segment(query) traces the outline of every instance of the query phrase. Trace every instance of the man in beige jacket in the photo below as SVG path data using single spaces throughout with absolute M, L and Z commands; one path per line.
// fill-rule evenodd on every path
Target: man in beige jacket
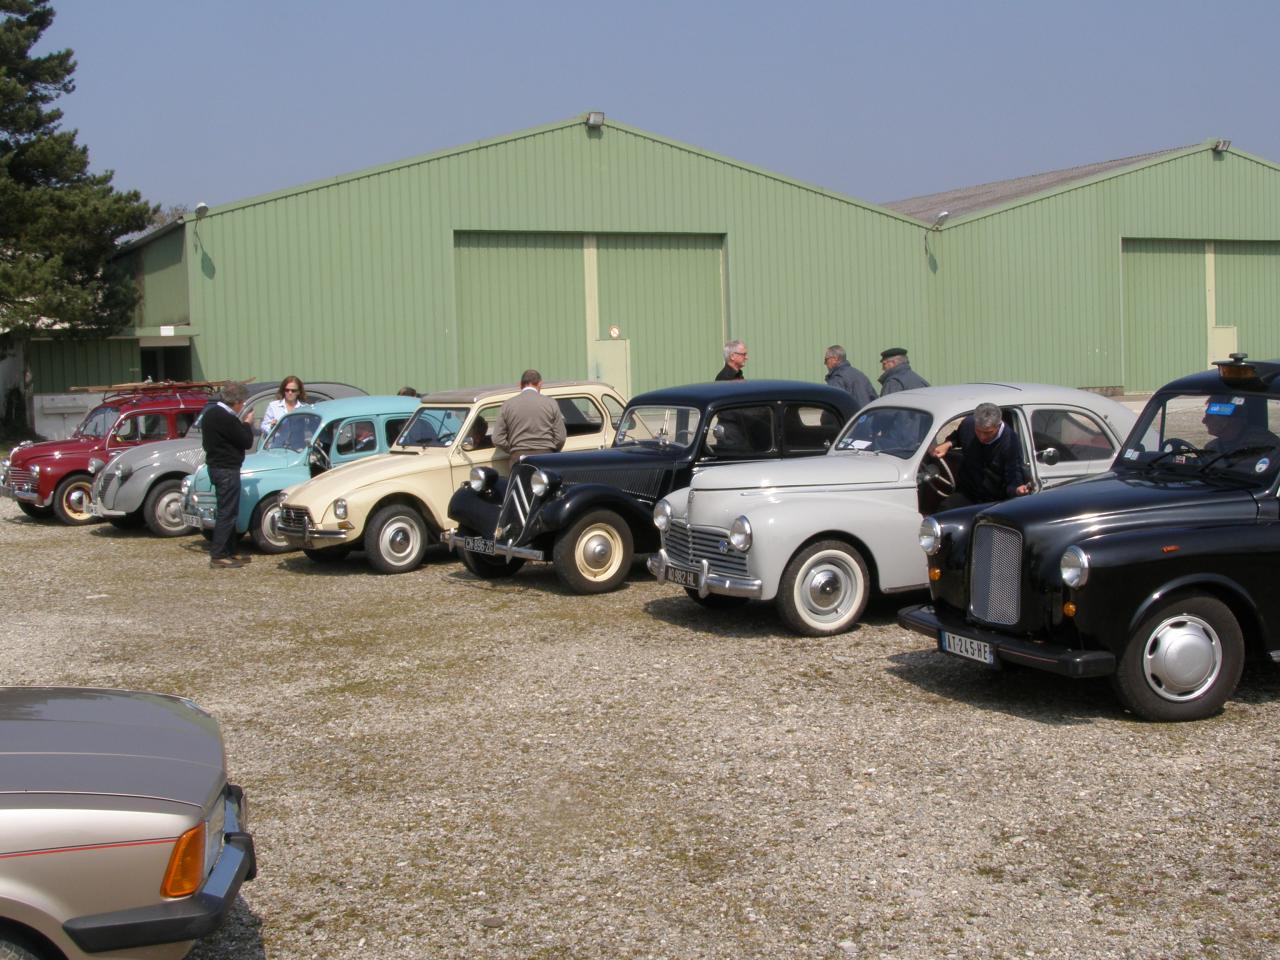
M 503 403 L 492 432 L 494 446 L 508 453 L 513 466 L 526 456 L 559 451 L 564 445 L 567 436 L 564 418 L 555 400 L 541 395 L 542 378 L 538 370 L 528 369 L 521 376 L 521 392 Z

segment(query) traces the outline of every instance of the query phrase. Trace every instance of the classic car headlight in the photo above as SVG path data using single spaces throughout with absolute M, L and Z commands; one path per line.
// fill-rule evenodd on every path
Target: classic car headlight
M 498 474 L 490 468 L 479 466 L 475 466 L 470 472 L 468 484 L 472 491 L 479 494 L 492 487 L 497 480 Z
M 661 499 L 655 506 L 653 513 L 653 521 L 655 525 L 660 531 L 665 532 L 669 527 L 672 513 L 670 504 L 667 500 Z
M 91 458 L 88 463 L 87 468 L 91 475 L 95 475 L 106 465 L 104 461 L 98 458 Z
M 37 479 L 41 473 L 41 466 L 38 464 L 34 464 L 29 468 L 33 479 Z
M 530 481 L 531 492 L 538 497 L 543 497 L 560 483 L 560 478 L 555 474 L 539 469 L 533 475 Z
M 336 499 L 333 504 L 333 512 L 336 519 L 341 520 L 346 520 L 348 515 L 348 506 L 345 499 Z
M 193 477 L 189 475 L 182 479 L 180 486 L 180 492 L 184 497 L 190 493 L 193 481 Z
M 735 549 L 744 553 L 750 549 L 752 542 L 752 528 L 746 516 L 738 516 L 730 526 L 729 543 Z
M 933 556 L 941 549 L 942 541 L 942 533 L 940 525 L 933 517 L 924 518 L 918 532 L 918 541 L 921 548 L 928 556 Z
M 1088 557 L 1080 547 L 1074 545 L 1067 548 L 1060 560 L 1060 572 L 1064 585 L 1074 589 L 1081 587 L 1087 582 L 1089 570 Z
M 121 481 L 127 480 L 131 476 L 133 471 L 132 466 L 121 462 L 117 462 L 114 468 L 114 475 Z

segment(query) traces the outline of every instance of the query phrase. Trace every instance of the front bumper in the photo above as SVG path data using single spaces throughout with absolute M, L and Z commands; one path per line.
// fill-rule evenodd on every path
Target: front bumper
M 456 530 L 449 530 L 441 534 L 441 540 L 452 550 L 461 551 L 465 550 L 488 556 L 502 557 L 509 561 L 516 558 L 528 560 L 543 561 L 545 556 L 543 551 L 531 548 L 516 546 L 509 540 L 500 544 L 493 539 L 478 537 L 465 537 L 458 534 Z
M 309 549 L 319 542 L 346 541 L 354 535 L 354 530 L 326 529 L 316 526 L 310 516 L 309 512 L 301 508 L 291 507 L 287 503 L 282 506 L 277 529 L 289 545 L 295 548 Z
M 189 492 L 184 497 L 182 503 L 182 513 L 184 521 L 190 526 L 199 529 L 212 530 L 216 524 L 216 492 L 203 493 Z
M 47 499 L 42 499 L 39 495 L 38 491 L 32 488 L 20 487 L 12 487 L 0 483 L 0 496 L 32 504 L 38 507 L 48 507 L 52 501 L 52 495 Z
M 763 593 L 763 585 L 761 580 L 711 573 L 708 559 L 702 559 L 696 568 L 674 563 L 668 556 L 666 549 L 661 548 L 647 560 L 647 568 L 658 580 L 674 582 L 696 591 L 701 598 L 711 594 L 760 599 Z
M 957 615 L 938 612 L 932 604 L 903 607 L 896 616 L 900 625 L 934 639 L 940 651 L 952 655 L 942 647 L 942 630 L 990 644 L 997 665 L 1001 662 L 1013 663 L 1072 678 L 1107 676 L 1116 672 L 1116 658 L 1110 651 L 1075 649 L 1002 634 L 975 626 Z
M 90 953 L 190 941 L 206 935 L 219 927 L 233 905 L 242 882 L 253 879 L 256 874 L 256 859 L 253 838 L 245 829 L 245 803 L 242 788 L 229 783 L 223 800 L 226 805 L 224 841 L 220 855 L 198 891 L 191 896 L 144 907 L 74 918 L 63 923 L 63 929 L 81 950 Z

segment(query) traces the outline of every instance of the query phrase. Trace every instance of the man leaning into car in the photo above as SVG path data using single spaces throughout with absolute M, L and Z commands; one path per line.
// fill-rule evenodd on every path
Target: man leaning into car
M 1032 487 L 1026 482 L 1019 442 L 1015 432 L 1005 424 L 999 407 L 991 403 L 982 403 L 940 444 L 933 449 L 932 456 L 942 460 L 958 443 L 962 457 L 956 473 L 956 490 L 941 503 L 940 510 L 1005 500 L 1029 493 Z
M 240 417 L 248 394 L 244 384 L 232 382 L 222 389 L 220 402 L 208 408 L 202 419 L 202 443 L 209 475 L 216 494 L 216 520 L 211 542 L 210 566 L 214 568 L 233 568 L 243 566 L 249 559 L 235 556 L 233 548 L 240 496 L 240 469 L 247 451 L 255 442 L 252 410 Z

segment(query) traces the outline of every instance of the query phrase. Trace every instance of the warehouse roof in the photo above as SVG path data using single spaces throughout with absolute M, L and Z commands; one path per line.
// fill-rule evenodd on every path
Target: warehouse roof
M 930 224 L 940 212 L 947 211 L 953 220 L 979 211 L 1004 205 L 1037 194 L 1058 189 L 1129 167 L 1142 165 L 1166 156 L 1182 152 L 1189 147 L 1180 147 L 1155 152 L 962 188 L 885 203 L 884 207 Z

